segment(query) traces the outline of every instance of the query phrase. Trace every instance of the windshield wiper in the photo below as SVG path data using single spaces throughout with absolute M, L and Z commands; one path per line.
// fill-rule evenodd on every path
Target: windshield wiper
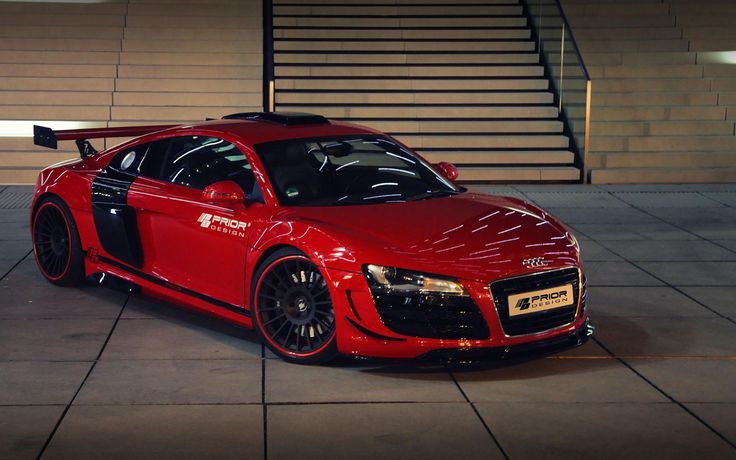
M 461 193 L 461 191 L 445 190 L 430 190 L 407 198 L 407 201 L 416 201 L 424 199 L 436 197 L 453 196 Z

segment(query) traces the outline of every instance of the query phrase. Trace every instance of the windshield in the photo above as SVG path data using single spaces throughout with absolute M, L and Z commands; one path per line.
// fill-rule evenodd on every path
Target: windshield
M 368 204 L 408 201 L 457 194 L 460 190 L 414 154 L 391 139 L 378 136 L 360 137 L 338 137 L 281 141 L 256 145 L 255 149 L 265 168 L 278 199 L 282 205 L 301 206 L 322 206 Z

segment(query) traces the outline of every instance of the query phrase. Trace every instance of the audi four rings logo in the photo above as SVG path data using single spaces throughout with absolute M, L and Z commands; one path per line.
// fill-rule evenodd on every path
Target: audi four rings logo
M 245 237 L 245 233 L 247 226 L 246 222 L 241 221 L 207 213 L 202 213 L 197 220 L 202 228 L 207 228 L 211 230 L 227 234 L 243 237 Z
M 545 260 L 544 257 L 538 257 L 534 258 L 525 259 L 522 261 L 522 265 L 527 268 L 532 268 L 543 267 L 548 265 L 548 261 Z

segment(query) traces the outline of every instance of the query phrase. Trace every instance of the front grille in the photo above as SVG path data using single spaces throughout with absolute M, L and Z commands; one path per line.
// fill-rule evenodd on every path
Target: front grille
M 449 339 L 489 339 L 490 333 L 486 322 L 473 300 L 469 297 L 430 295 L 400 295 L 383 293 L 374 295 L 374 300 L 379 314 L 386 327 L 399 334 L 415 337 Z
M 579 279 L 577 267 L 568 269 L 556 270 L 497 281 L 491 284 L 491 290 L 502 327 L 507 335 L 512 336 L 522 335 L 540 332 L 555 328 L 570 323 L 574 320 L 579 298 Z M 572 306 L 512 317 L 509 314 L 508 296 L 533 291 L 561 286 L 572 283 L 574 301 Z

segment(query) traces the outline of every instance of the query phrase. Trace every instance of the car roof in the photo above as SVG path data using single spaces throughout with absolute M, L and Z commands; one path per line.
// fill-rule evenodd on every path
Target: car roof
M 360 135 L 374 135 L 383 133 L 370 128 L 349 123 L 330 120 L 326 122 L 289 125 L 268 120 L 256 119 L 219 119 L 174 127 L 163 131 L 168 134 L 186 134 L 195 129 L 209 131 L 212 135 L 223 134 L 237 135 L 245 145 L 254 145 L 267 142 L 318 137 Z

